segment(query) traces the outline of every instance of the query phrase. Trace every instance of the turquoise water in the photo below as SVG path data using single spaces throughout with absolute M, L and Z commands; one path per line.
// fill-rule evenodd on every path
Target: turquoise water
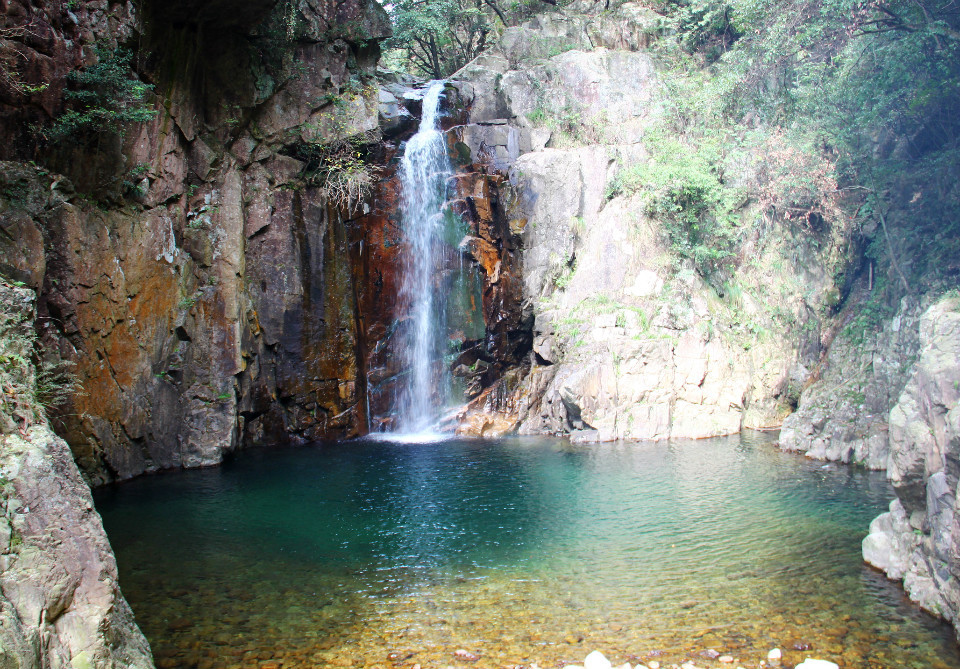
M 559 665 L 599 648 L 617 663 L 654 658 L 664 664 L 692 657 L 702 667 L 717 665 L 699 654 L 709 648 L 738 657 L 742 666 L 756 666 L 771 647 L 783 648 L 786 665 L 810 656 L 835 660 L 844 667 L 960 667 L 952 631 L 906 602 L 900 589 L 861 563 L 860 544 L 870 520 L 885 509 L 892 493 L 882 474 L 821 463 L 777 451 L 767 435 L 663 444 L 629 442 L 579 448 L 558 440 L 447 441 L 427 444 L 366 441 L 243 453 L 220 468 L 151 476 L 99 491 L 96 502 L 118 557 L 122 587 L 155 651 L 161 669 L 249 667 L 277 660 L 286 668 L 324 666 L 441 666 L 465 664 L 452 653 L 463 648 L 481 657 L 470 666 Z

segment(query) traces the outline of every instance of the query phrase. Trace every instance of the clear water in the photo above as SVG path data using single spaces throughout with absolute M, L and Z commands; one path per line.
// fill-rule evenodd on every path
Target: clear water
M 720 665 L 699 655 L 708 648 L 736 656 L 744 667 L 755 667 L 771 647 L 781 647 L 788 667 L 808 656 L 835 660 L 843 667 L 960 667 L 960 661 L 950 628 L 918 611 L 895 585 L 861 563 L 860 544 L 870 520 L 885 508 L 892 493 L 882 474 L 816 462 L 777 451 L 767 436 L 756 435 L 670 444 L 623 443 L 577 448 L 556 440 L 398 442 L 370 441 L 244 453 L 220 467 L 147 477 L 99 491 L 96 500 L 118 557 L 122 587 L 154 649 L 160 667 L 239 668 L 280 660 L 284 669 L 321 666 L 408 667 L 560 665 L 600 648 L 616 663 L 654 658 L 666 665 L 692 657 L 700 668 Z M 466 663 L 452 654 L 460 648 L 479 654 L 480 660 Z
M 406 144 L 401 162 L 402 198 L 402 225 L 407 246 L 404 258 L 400 299 L 409 309 L 409 320 L 404 329 L 405 335 L 400 351 L 407 373 L 402 380 L 397 423 L 400 431 L 414 433 L 428 430 L 437 420 L 436 404 L 445 399 L 442 391 L 448 384 L 442 362 L 445 342 L 440 326 L 445 319 L 445 291 L 439 289 L 441 248 L 445 219 L 442 208 L 446 198 L 447 181 L 453 173 L 444 136 L 439 127 L 439 110 L 444 84 L 439 81 L 431 84 L 424 95 L 421 123 L 417 132 Z

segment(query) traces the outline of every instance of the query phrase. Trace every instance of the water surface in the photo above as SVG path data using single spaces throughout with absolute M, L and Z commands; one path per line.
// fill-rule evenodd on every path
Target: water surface
M 893 494 L 882 474 L 812 461 L 777 451 L 765 435 L 662 444 L 630 442 L 578 448 L 558 440 L 447 441 L 424 444 L 367 441 L 243 453 L 219 468 L 146 477 L 98 492 L 97 504 L 118 557 L 122 587 L 155 651 L 160 667 L 239 668 L 282 660 L 284 669 L 320 666 L 471 666 L 558 665 L 600 648 L 616 663 L 654 658 L 663 663 L 694 657 L 700 667 L 717 665 L 698 654 L 709 648 L 738 657 L 742 666 L 756 666 L 770 648 L 783 647 L 787 665 L 809 656 L 835 660 L 844 667 L 960 667 L 952 631 L 905 600 L 901 589 L 861 563 L 860 544 L 870 520 L 885 509 Z M 482 656 L 470 664 L 452 655 L 459 648 Z

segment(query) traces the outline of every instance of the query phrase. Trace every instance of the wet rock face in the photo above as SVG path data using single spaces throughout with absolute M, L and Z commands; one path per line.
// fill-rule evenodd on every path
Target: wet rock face
M 277 34 L 274 4 L 198 2 L 149 3 L 141 77 L 155 84 L 157 115 L 88 160 L 84 155 L 52 155 L 51 161 L 69 171 L 69 179 L 14 163 L 1 164 L 0 266 L 6 274 L 39 290 L 38 322 L 46 348 L 73 362 L 84 389 L 55 419 L 56 430 L 68 440 L 88 480 L 99 483 L 162 468 L 216 464 L 227 451 L 247 443 L 346 437 L 366 430 L 364 366 L 358 305 L 359 285 L 373 280 L 356 263 L 360 243 L 358 202 L 331 201 L 327 191 L 307 178 L 310 144 L 326 144 L 377 128 L 378 97 L 368 78 L 377 56 L 376 41 L 390 32 L 386 15 L 375 2 L 301 3 L 292 8 L 291 33 Z M 5 16 L 24 22 L 43 13 L 57 39 L 91 56 L 95 36 L 107 31 L 122 43 L 140 30 L 133 13 L 121 14 L 117 6 L 84 3 L 72 19 L 63 8 L 41 4 Z M 52 53 L 61 77 L 84 61 L 70 50 Z M 196 40 L 196 31 L 226 15 L 230 15 L 208 39 Z M 7 109 L 23 118 L 34 109 L 18 98 Z M 42 114 L 59 112 L 59 97 Z M 98 192 L 99 203 L 77 193 Z
M 449 367 L 454 377 L 462 379 L 468 401 L 502 377 L 507 370 L 522 363 L 530 346 L 530 318 L 524 313 L 519 235 L 510 226 L 501 192 L 505 177 L 461 152 L 463 130 L 470 103 L 456 86 L 448 86 L 443 98 L 440 123 L 447 135 L 447 142 L 454 173 L 448 185 L 447 209 L 465 230 L 462 238 L 444 241 L 443 268 L 436 280 L 443 283 L 445 274 L 467 268 L 478 280 L 479 292 L 466 291 L 469 303 L 450 307 L 468 314 L 453 334 L 459 343 L 459 353 Z M 398 170 L 403 143 L 417 130 L 420 104 L 415 82 L 387 83 L 381 90 L 381 121 L 388 128 L 382 160 L 383 176 L 373 199 L 371 211 L 358 218 L 354 227 L 362 239 L 356 262 L 359 274 L 368 277 L 367 282 L 357 282 L 360 318 L 363 325 L 366 374 L 372 431 L 389 429 L 403 357 L 397 349 L 408 306 L 399 301 L 405 243 L 399 212 L 403 195 Z
M 960 479 L 960 323 L 960 299 L 953 297 L 939 301 L 922 314 L 919 327 L 920 355 L 913 374 L 889 415 L 890 455 L 888 473 L 897 495 L 888 512 L 875 519 L 863 544 L 864 559 L 896 579 L 902 578 L 908 594 L 924 608 L 951 621 L 960 634 L 957 615 L 960 610 L 960 559 L 957 554 L 960 541 L 957 501 L 957 486 Z

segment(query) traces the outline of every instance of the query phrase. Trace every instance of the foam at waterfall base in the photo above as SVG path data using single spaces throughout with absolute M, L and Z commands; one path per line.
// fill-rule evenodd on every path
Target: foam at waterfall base
M 438 432 L 430 430 L 425 431 L 392 433 L 371 433 L 364 438 L 374 441 L 404 444 L 428 444 L 445 442 L 456 438 L 454 434 L 449 432 Z

